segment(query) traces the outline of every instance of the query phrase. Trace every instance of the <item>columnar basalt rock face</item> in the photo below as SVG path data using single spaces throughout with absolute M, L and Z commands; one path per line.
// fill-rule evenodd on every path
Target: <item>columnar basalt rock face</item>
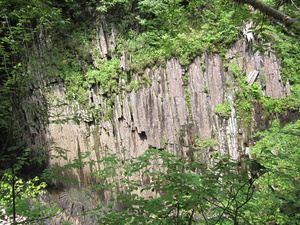
M 48 105 L 49 114 L 52 115 L 48 126 L 32 135 L 32 148 L 37 149 L 44 148 L 52 150 L 50 154 L 55 154 L 55 149 L 61 149 L 66 150 L 65 155 L 68 161 L 86 152 L 91 152 L 90 158 L 84 160 L 99 160 L 109 152 L 122 154 L 127 158 L 137 157 L 150 147 L 185 155 L 188 150 L 188 146 L 194 147 L 196 137 L 202 139 L 215 139 L 219 144 L 216 148 L 221 154 L 229 154 L 236 158 L 247 150 L 243 144 L 244 134 L 242 129 L 251 129 L 246 127 L 239 127 L 237 114 L 234 105 L 234 92 L 239 88 L 235 85 L 232 71 L 223 69 L 227 67 L 219 54 L 203 54 L 193 61 L 187 68 L 183 68 L 175 58 L 167 61 L 165 68 L 145 69 L 145 76 L 150 78 L 151 84 L 142 86 L 136 91 L 127 92 L 124 90 L 115 97 L 112 117 L 108 120 L 104 120 L 101 116 L 107 112 L 106 100 L 99 88 L 89 87 L 89 96 L 96 108 L 104 110 L 98 119 L 94 119 L 85 107 L 79 105 L 75 100 L 65 100 L 65 88 L 62 81 L 51 82 L 35 89 L 41 89 L 47 86 L 48 92 L 42 94 Z M 255 73 L 255 80 L 261 83 L 265 95 L 274 98 L 286 97 L 289 88 L 283 85 L 279 69 L 281 65 L 273 54 L 262 56 L 252 52 L 245 40 L 239 40 L 226 54 L 227 63 L 234 63 L 241 68 L 245 77 Z M 115 45 L 111 46 L 115 41 L 108 41 L 114 37 L 107 37 L 100 27 L 98 49 L 103 57 L 108 53 L 108 49 L 113 49 Z M 81 185 L 93 182 L 89 175 L 90 167 L 73 170 L 73 176 L 79 180 Z M 227 101 L 231 107 L 231 113 L 227 120 L 214 113 L 216 106 Z M 58 119 L 73 118 L 77 116 L 82 120 L 77 123 L 72 120 L 65 120 L 65 123 L 57 123 Z M 62 164 L 67 162 L 61 159 L 53 159 L 49 162 Z M 120 66 L 126 70 L 127 66 L 125 57 Z M 210 151 L 203 154 L 203 159 L 210 159 Z M 39 91 L 33 98 L 42 95 Z M 30 111 L 26 117 L 31 119 Z M 65 103 L 58 107 L 59 103 Z M 138 75 L 134 75 L 138 79 Z

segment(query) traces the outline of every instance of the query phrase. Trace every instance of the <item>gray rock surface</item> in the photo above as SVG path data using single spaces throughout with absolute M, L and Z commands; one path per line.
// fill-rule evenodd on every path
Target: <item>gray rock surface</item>
M 166 68 L 146 69 L 144 74 L 151 79 L 152 83 L 129 93 L 124 90 L 115 97 L 112 116 L 109 121 L 102 118 L 107 112 L 106 100 L 99 89 L 90 87 L 90 96 L 93 100 L 95 107 L 103 111 L 96 120 L 86 107 L 77 103 L 75 99 L 71 101 L 65 99 L 65 86 L 59 81 L 48 84 L 48 92 L 44 93 L 38 87 L 31 99 L 33 102 L 45 101 L 51 117 L 48 125 L 42 127 L 30 126 L 31 143 L 33 148 L 62 149 L 67 150 L 66 155 L 69 161 L 88 151 L 92 151 L 91 159 L 98 160 L 109 151 L 119 153 L 125 148 L 124 157 L 129 158 L 138 156 L 150 147 L 167 150 L 174 153 L 185 154 L 186 146 L 193 146 L 195 142 L 195 137 L 203 139 L 216 139 L 219 144 L 218 150 L 223 154 L 228 153 L 236 158 L 245 151 L 243 136 L 247 127 L 239 127 L 237 116 L 234 106 L 234 92 L 239 88 L 234 85 L 234 78 L 231 70 L 224 70 L 225 64 L 218 54 L 210 55 L 205 54 L 195 59 L 188 68 L 183 68 L 175 58 L 167 61 Z M 256 81 L 261 83 L 266 96 L 274 98 L 285 97 L 288 93 L 288 88 L 281 83 L 280 64 L 274 55 L 264 56 L 252 53 L 245 41 L 239 40 L 226 54 L 228 61 L 238 64 L 245 76 L 257 71 Z M 226 102 L 230 103 L 232 111 L 228 120 L 222 118 L 213 111 L 217 105 Z M 83 184 L 90 183 L 89 168 L 84 168 L 82 172 L 74 171 L 74 176 Z M 82 120 L 78 123 L 68 119 L 63 123 L 57 123 L 57 119 L 61 120 L 75 117 L 76 116 Z M 66 163 L 61 159 L 52 159 L 50 163 Z M 261 76 L 265 76 L 265 83 L 261 82 Z M 30 120 L 32 111 L 25 117 Z M 137 80 L 140 75 L 135 75 Z M 50 154 L 56 154 L 53 150 Z M 64 103 L 58 107 L 59 103 Z

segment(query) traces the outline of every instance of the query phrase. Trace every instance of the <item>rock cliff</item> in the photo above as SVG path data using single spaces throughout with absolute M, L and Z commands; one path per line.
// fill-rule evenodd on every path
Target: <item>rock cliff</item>
M 212 149 L 223 154 L 229 154 L 236 159 L 247 151 L 253 142 L 252 136 L 254 128 L 265 119 L 263 114 L 257 110 L 251 110 L 251 123 L 243 123 L 242 115 L 237 115 L 235 102 L 237 98 L 235 94 L 240 88 L 237 84 L 234 72 L 229 65 L 233 64 L 240 68 L 242 76 L 246 76 L 250 86 L 255 81 L 261 85 L 261 91 L 269 98 L 283 98 L 289 94 L 289 86 L 282 83 L 280 71 L 280 63 L 273 54 L 261 55 L 253 52 L 247 40 L 242 39 L 231 47 L 223 58 L 217 54 L 203 54 L 195 59 L 189 66 L 184 68 L 175 58 L 167 61 L 165 68 L 147 68 L 142 75 L 151 81 L 149 83 L 129 92 L 125 90 L 123 80 L 119 81 L 120 93 L 112 93 L 113 104 L 109 105 L 100 85 L 91 85 L 85 89 L 90 101 L 84 106 L 79 104 L 75 99 L 66 99 L 67 90 L 62 81 L 57 79 L 45 79 L 45 75 L 36 72 L 37 83 L 33 88 L 32 95 L 30 99 L 31 103 L 43 106 L 49 117 L 49 123 L 31 125 L 27 133 L 32 148 L 51 150 L 50 155 L 57 154 L 55 150 L 64 150 L 67 161 L 78 157 L 87 152 L 91 152 L 89 160 L 98 160 L 109 152 L 122 154 L 127 158 L 136 157 L 150 147 L 164 150 L 180 154 L 188 154 L 189 147 L 195 147 L 197 139 L 215 139 L 218 144 Z M 105 59 L 108 49 L 114 49 L 116 45 L 114 25 L 110 34 L 106 34 L 102 25 L 98 32 L 96 47 Z M 73 171 L 68 175 L 77 178 L 81 185 L 88 184 L 92 181 L 89 175 L 91 168 L 85 167 Z M 216 107 L 224 102 L 230 106 L 227 117 L 215 112 Z M 33 122 L 36 111 L 25 110 L 26 120 Z M 210 160 L 211 148 L 202 154 L 203 160 Z M 63 159 L 49 159 L 50 164 L 58 163 L 63 164 L 67 162 Z M 127 63 L 124 56 L 120 66 L 126 71 Z M 132 79 L 137 80 L 141 79 L 141 75 L 135 74 Z M 109 112 L 113 112 L 109 118 L 105 117 Z M 89 109 L 93 108 L 93 112 Z
M 110 153 L 116 153 L 127 159 L 136 157 L 151 147 L 178 154 L 188 156 L 190 148 L 199 147 L 199 140 L 213 140 L 214 146 L 202 146 L 201 160 L 209 162 L 212 153 L 229 154 L 237 160 L 241 154 L 248 153 L 255 140 L 252 135 L 257 128 L 267 126 L 268 119 L 257 101 L 250 99 L 247 115 L 241 113 L 240 99 L 242 95 L 246 95 L 249 89 L 242 88 L 238 80 L 243 77 L 247 86 L 259 84 L 259 91 L 269 98 L 284 98 L 290 94 L 288 81 L 284 84 L 281 77 L 280 64 L 275 55 L 269 52 L 264 55 L 254 52 L 247 38 L 242 38 L 229 49 L 225 55 L 200 53 L 188 67 L 183 67 L 177 59 L 173 58 L 167 61 L 164 67 L 146 68 L 143 75 L 133 74 L 131 79 L 137 83 L 144 79 L 148 80 L 134 89 L 127 89 L 124 79 L 118 79 L 118 92 L 112 91 L 109 96 L 104 90 L 101 83 L 91 84 L 84 88 L 84 93 L 89 101 L 82 105 L 75 95 L 71 98 L 67 96 L 70 91 L 62 79 L 48 75 L 46 69 L 39 72 L 34 72 L 34 81 L 30 89 L 31 93 L 30 97 L 25 99 L 22 107 L 23 121 L 27 122 L 27 129 L 24 133 L 24 138 L 30 147 L 40 156 L 47 155 L 47 166 L 56 164 L 63 165 L 75 159 L 86 161 L 97 161 Z M 64 218 L 72 217 L 73 224 L 84 224 L 84 217 L 80 216 L 83 208 L 92 208 L 89 201 L 85 204 L 76 202 L 73 195 L 75 190 L 71 184 L 55 181 L 56 186 L 71 190 L 66 197 L 59 196 L 57 202 L 66 209 Z M 111 30 L 107 32 L 108 27 L 103 22 L 98 29 L 95 41 L 95 48 L 99 52 L 93 52 L 93 66 L 98 67 L 96 57 L 100 55 L 104 60 L 108 60 L 108 53 L 116 48 L 116 31 L 113 25 L 109 26 Z M 80 188 L 100 182 L 94 177 L 90 176 L 90 172 L 103 169 L 98 164 L 92 166 L 83 166 L 61 172 L 63 176 L 78 179 Z M 129 70 L 130 58 L 124 54 L 121 60 L 120 67 L 125 72 Z M 48 48 L 44 41 L 36 45 L 36 52 L 43 52 Z M 112 193 L 106 192 L 97 193 L 101 200 L 108 200 Z M 86 199 L 86 194 L 81 195 L 76 192 L 75 196 Z M 91 154 L 86 158 L 82 157 L 87 153 Z M 56 224 L 62 223 L 58 218 Z

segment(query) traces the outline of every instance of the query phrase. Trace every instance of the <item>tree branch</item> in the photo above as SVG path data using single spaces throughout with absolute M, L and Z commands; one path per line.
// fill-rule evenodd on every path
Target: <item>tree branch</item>
M 294 25 L 293 29 L 294 28 L 297 32 L 300 32 L 300 23 L 295 19 L 275 9 L 260 1 L 256 0 L 234 0 L 235 2 L 242 3 L 250 5 L 256 9 L 260 11 L 266 15 L 280 22 L 286 26 L 286 27 L 290 27 Z

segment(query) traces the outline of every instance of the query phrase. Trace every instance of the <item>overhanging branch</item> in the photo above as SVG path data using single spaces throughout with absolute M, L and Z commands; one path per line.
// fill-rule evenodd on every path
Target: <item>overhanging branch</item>
M 256 0 L 233 0 L 239 3 L 242 3 L 250 5 L 256 9 L 260 11 L 266 15 L 280 22 L 286 26 L 286 27 L 290 27 L 293 26 L 293 30 L 294 29 L 298 32 L 300 32 L 300 23 L 295 19 L 275 9 L 260 1 Z

